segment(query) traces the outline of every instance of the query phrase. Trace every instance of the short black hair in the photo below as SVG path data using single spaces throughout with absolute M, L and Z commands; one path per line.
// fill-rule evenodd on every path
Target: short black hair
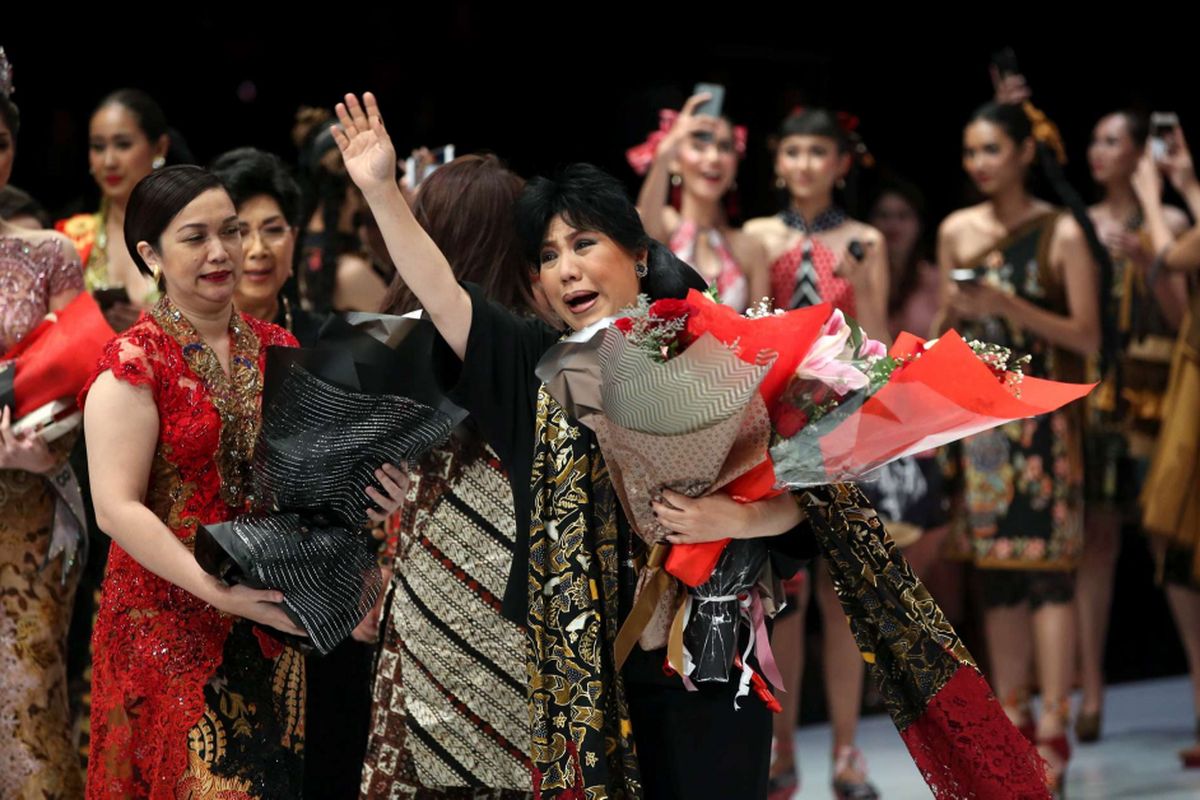
M 635 251 L 649 246 L 650 238 L 645 231 L 636 207 L 630 200 L 624 187 L 618 179 L 591 164 L 577 163 L 564 168 L 552 178 L 537 177 L 528 182 L 516 205 L 516 224 L 527 261 L 538 265 L 540 249 L 549 225 L 555 217 L 561 216 L 566 223 L 579 230 L 591 230 L 603 233 L 629 251 Z
M 288 223 L 294 227 L 299 227 L 301 215 L 301 196 L 300 187 L 282 160 L 273 154 L 249 146 L 229 151 L 217 157 L 212 163 L 210 169 L 224 184 L 235 206 L 239 208 L 247 201 L 257 196 L 268 196 L 278 204 Z
M 517 231 L 527 261 L 536 268 L 547 229 L 554 218 L 560 216 L 572 228 L 602 233 L 632 253 L 646 248 L 648 273 L 640 282 L 642 292 L 654 299 L 666 297 L 684 297 L 689 287 L 704 291 L 706 285 L 699 273 L 673 255 L 668 248 L 652 240 L 645 230 L 636 207 L 618 179 L 591 164 L 577 163 L 564 168 L 554 178 L 538 177 L 528 182 L 516 205 L 515 216 Z
M 137 242 L 146 241 L 159 250 L 162 234 L 173 218 L 200 194 L 211 189 L 224 189 L 222 182 L 213 173 L 195 165 L 177 165 L 155 171 L 141 180 L 134 188 L 127 205 L 123 231 L 127 249 L 139 271 L 148 276 L 154 274 L 137 251 Z

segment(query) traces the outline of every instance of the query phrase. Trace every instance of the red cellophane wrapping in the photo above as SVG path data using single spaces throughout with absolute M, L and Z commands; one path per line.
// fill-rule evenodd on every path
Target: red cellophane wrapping
M 707 332 L 725 344 L 738 343 L 738 357 L 749 363 L 758 363 L 764 352 L 777 355 L 773 364 L 758 389 L 769 412 L 774 408 L 796 369 L 815 341 L 833 309 L 828 303 L 755 319 L 748 319 L 729 307 L 712 302 L 693 289 L 687 298 L 691 307 L 686 330 L 689 339 L 693 340 Z M 699 586 L 708 579 L 727 543 L 728 539 L 700 544 L 672 546 L 666 562 L 666 570 L 691 588 Z M 728 485 L 725 490 L 739 502 L 751 502 L 777 495 L 776 480 L 770 460 L 766 459 L 757 467 Z
M 73 400 L 93 372 L 107 342 L 114 337 L 115 333 L 90 295 L 82 292 L 65 307 L 46 318 L 5 355 L 5 360 L 15 361 L 13 392 L 15 396 L 14 420 L 48 403 L 65 398 Z

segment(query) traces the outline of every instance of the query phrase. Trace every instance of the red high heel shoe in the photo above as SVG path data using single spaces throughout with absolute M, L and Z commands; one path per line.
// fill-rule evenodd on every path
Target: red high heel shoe
M 1065 800 L 1066 773 L 1071 754 L 1071 745 L 1065 733 L 1049 738 L 1039 738 L 1036 743 L 1040 750 L 1050 750 L 1059 761 L 1061 765 L 1056 769 L 1054 763 L 1047 760 L 1047 772 L 1048 786 L 1054 800 Z

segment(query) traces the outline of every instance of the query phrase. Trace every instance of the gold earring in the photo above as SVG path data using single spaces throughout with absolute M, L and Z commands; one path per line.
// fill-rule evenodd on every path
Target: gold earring
M 782 190 L 786 188 L 786 181 L 780 176 L 776 178 L 775 185 L 776 188 Z
M 151 266 L 152 275 L 154 282 L 157 286 L 161 284 L 161 266 L 156 262 Z
M 672 187 L 677 187 L 681 186 L 682 182 L 682 177 L 678 174 L 672 174 L 670 178 L 670 183 Z

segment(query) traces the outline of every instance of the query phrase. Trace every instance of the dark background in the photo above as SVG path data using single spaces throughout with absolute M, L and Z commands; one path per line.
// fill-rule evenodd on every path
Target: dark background
M 622 155 L 655 127 L 658 107 L 678 107 L 698 80 L 726 84 L 728 114 L 750 129 L 749 150 L 737 180 L 745 217 L 778 210 L 766 139 L 789 109 L 799 103 L 849 111 L 861 117 L 860 131 L 878 162 L 921 186 L 928 199 L 930 230 L 949 211 L 971 200 L 958 160 L 962 126 L 972 109 L 990 98 L 989 55 L 1007 44 L 1015 48 L 1038 105 L 1060 125 L 1070 158 L 1067 174 L 1086 197 L 1093 197 L 1084 154 L 1091 128 L 1102 113 L 1126 106 L 1177 111 L 1200 144 L 1200 117 L 1195 112 L 1195 43 L 1165 11 L 1122 6 L 1123 20 L 1099 9 L 1059 22 L 1017 7 L 957 5 L 940 17 L 914 12 L 886 19 L 857 6 L 843 6 L 835 17 L 797 3 L 762 10 L 740 4 L 659 12 L 576 5 L 496 11 L 458 2 L 432 13 L 382 12 L 345 3 L 306 12 L 220 9 L 176 5 L 139 18 L 118 6 L 5 19 L 0 36 L 15 69 L 15 95 L 23 118 L 13 182 L 38 197 L 54 215 L 96 208 L 99 195 L 86 170 L 87 120 L 98 99 L 118 87 L 136 86 L 154 95 L 201 163 L 234 146 L 255 145 L 294 160 L 291 119 L 299 104 L 331 107 L 345 91 L 376 91 L 398 151 L 453 142 L 461 153 L 492 149 L 523 175 L 537 174 L 576 160 L 593 161 L 638 186 Z M 1184 671 L 1182 654 L 1141 537 L 1130 531 L 1119 567 L 1107 669 L 1113 681 Z

